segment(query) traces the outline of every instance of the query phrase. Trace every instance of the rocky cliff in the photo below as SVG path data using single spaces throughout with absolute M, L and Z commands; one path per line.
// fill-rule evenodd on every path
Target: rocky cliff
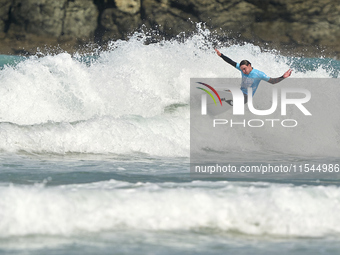
M 56 46 L 71 51 L 75 50 L 90 42 L 94 43 L 103 44 L 110 40 L 123 39 L 133 32 L 142 27 L 156 29 L 160 37 L 170 38 L 184 32 L 194 31 L 197 22 L 203 22 L 223 40 L 232 38 L 239 42 L 250 42 L 260 45 L 266 45 L 270 48 L 292 50 L 309 55 L 325 55 L 333 57 L 340 57 L 340 0 L 185 0 L 40 0 L 0 0 L 0 54 L 14 54 L 35 51 L 37 47 Z

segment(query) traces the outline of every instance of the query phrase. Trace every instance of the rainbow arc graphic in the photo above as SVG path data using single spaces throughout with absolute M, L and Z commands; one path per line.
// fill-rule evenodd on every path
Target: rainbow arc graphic
M 196 82 L 207 87 L 213 92 L 214 92 L 214 93 L 217 97 L 218 98 L 221 105 L 222 107 L 222 102 L 220 97 L 216 90 L 211 86 L 205 83 L 200 82 Z M 217 103 L 212 93 L 206 89 L 199 87 L 197 87 L 197 88 L 202 90 L 206 92 L 206 93 L 210 95 L 210 96 L 213 100 L 216 106 L 217 104 Z

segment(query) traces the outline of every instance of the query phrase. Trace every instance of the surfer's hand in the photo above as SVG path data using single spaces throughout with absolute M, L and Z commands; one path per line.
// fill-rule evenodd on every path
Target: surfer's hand
M 284 73 L 283 78 L 287 78 L 291 75 L 292 71 L 290 68 L 289 70 Z
M 221 54 L 219 50 L 215 49 L 216 52 L 218 56 L 221 56 Z

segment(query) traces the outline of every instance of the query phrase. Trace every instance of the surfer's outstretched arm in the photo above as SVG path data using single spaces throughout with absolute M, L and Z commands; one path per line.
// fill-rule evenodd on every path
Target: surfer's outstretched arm
M 231 65 L 235 67 L 236 67 L 236 65 L 237 63 L 232 60 L 218 51 L 219 50 L 215 49 L 216 52 L 218 56 L 219 56 L 225 61 Z
M 287 78 L 291 75 L 292 71 L 290 68 L 289 70 L 284 73 L 285 74 L 280 77 L 276 78 L 270 78 L 268 82 L 272 84 L 275 84 L 281 81 L 286 78 Z

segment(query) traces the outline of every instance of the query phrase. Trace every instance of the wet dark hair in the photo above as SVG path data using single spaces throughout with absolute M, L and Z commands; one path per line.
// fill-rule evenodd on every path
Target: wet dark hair
M 252 64 L 247 60 L 243 60 L 240 62 L 240 66 L 244 65 L 248 66 Z

